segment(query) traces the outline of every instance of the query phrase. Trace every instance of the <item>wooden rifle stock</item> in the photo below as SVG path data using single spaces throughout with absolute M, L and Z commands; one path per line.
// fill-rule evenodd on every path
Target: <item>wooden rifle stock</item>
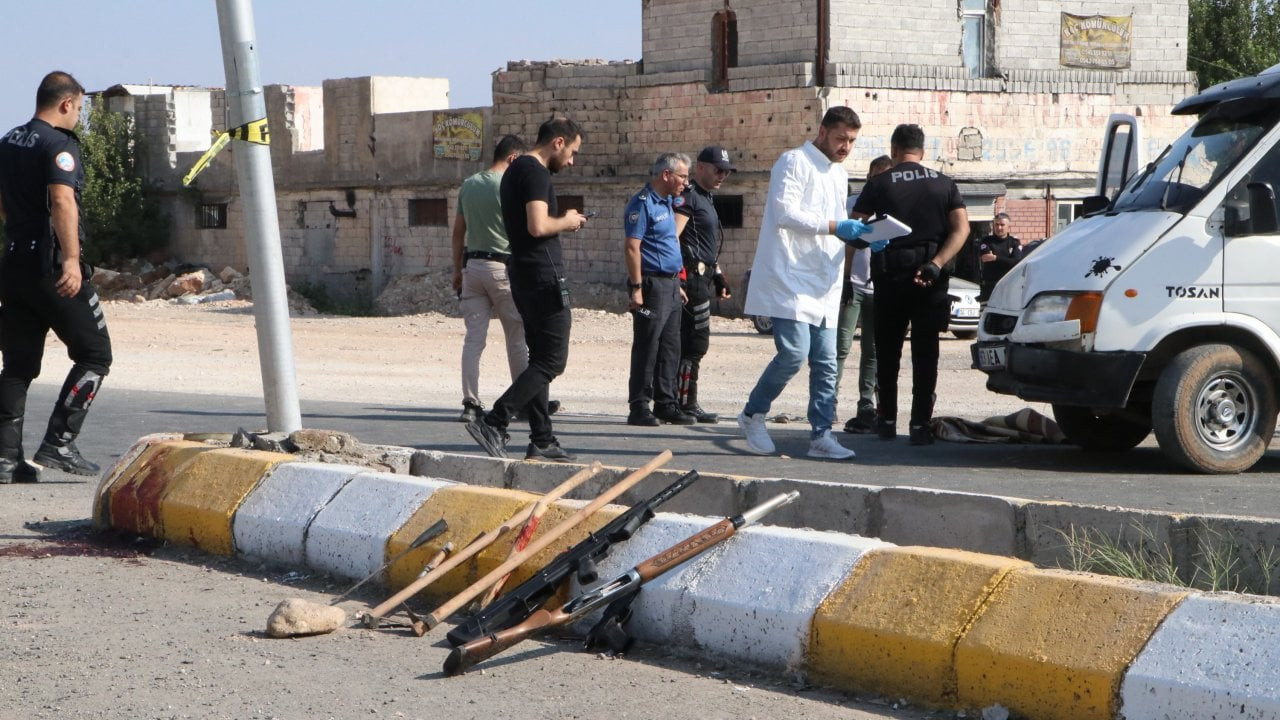
M 557 610 L 540 609 L 515 626 L 486 635 L 454 648 L 446 659 L 442 671 L 447 675 L 454 675 L 498 654 L 526 639 L 558 626 L 566 625 L 607 605 L 627 593 L 636 592 L 644 584 L 733 536 L 741 528 L 754 523 L 771 511 L 794 500 L 799 493 L 795 491 L 778 495 L 741 515 L 725 519 L 695 534 L 643 561 L 624 574 L 576 597 Z
M 364 624 L 375 629 L 380 619 L 439 578 L 483 550 L 505 533 L 525 523 L 539 503 L 548 503 L 560 498 L 600 471 L 603 466 L 597 461 L 579 471 L 535 502 L 531 503 L 498 527 L 480 535 L 463 549 L 429 572 L 424 574 L 367 613 Z

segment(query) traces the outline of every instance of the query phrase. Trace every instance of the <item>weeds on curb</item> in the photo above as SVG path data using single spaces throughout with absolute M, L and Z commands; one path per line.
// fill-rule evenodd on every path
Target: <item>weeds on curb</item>
M 1244 547 L 1221 531 L 1210 527 L 1199 527 L 1196 534 L 1196 548 L 1187 567 L 1180 567 L 1170 544 L 1157 540 L 1153 530 L 1136 522 L 1131 525 L 1137 541 L 1122 542 L 1119 535 L 1113 538 L 1100 530 L 1070 526 L 1068 530 L 1055 530 L 1063 539 L 1067 554 L 1066 565 L 1067 569 L 1156 582 L 1209 591 L 1227 591 L 1271 595 L 1280 565 L 1280 549 L 1275 546 Z M 1257 570 L 1256 576 L 1246 572 L 1251 559 Z

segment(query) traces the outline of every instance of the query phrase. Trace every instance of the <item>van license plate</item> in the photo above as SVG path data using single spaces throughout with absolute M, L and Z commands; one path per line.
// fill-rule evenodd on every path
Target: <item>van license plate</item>
M 981 347 L 977 348 L 979 368 L 985 370 L 998 370 L 1006 368 L 1006 347 L 1002 346 L 993 346 L 991 347 Z

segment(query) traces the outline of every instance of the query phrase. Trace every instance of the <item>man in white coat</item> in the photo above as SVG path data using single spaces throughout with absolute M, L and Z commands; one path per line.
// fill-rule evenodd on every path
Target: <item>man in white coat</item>
M 839 444 L 831 432 L 836 392 L 836 335 L 839 315 L 845 245 L 870 229 L 865 223 L 847 218 L 848 173 L 841 164 L 850 152 L 862 123 L 855 112 L 846 106 L 831 107 L 823 117 L 816 139 L 783 153 L 773 167 L 744 313 L 772 318 L 776 354 L 758 380 L 738 418 L 751 453 L 773 454 L 776 450 L 765 425 L 770 406 L 808 358 L 810 377 L 808 419 L 812 428 L 809 457 L 847 460 L 855 453 Z

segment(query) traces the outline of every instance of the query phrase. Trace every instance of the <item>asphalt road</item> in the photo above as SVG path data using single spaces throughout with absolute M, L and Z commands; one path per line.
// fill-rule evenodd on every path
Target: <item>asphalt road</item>
M 1280 517 L 1280 449 L 1273 449 L 1251 471 L 1237 475 L 1215 476 L 1184 473 L 1162 456 L 1151 437 L 1135 450 L 1118 453 L 1089 453 L 1071 446 L 995 445 L 940 443 L 924 448 L 908 446 L 905 436 L 888 443 L 875 437 L 840 434 L 841 441 L 858 452 L 857 458 L 845 462 L 807 460 L 808 427 L 805 423 L 769 425 L 783 458 L 749 455 L 731 416 L 712 426 L 637 428 L 626 426 L 622 415 L 576 414 L 571 405 L 554 418 L 560 443 L 584 461 L 600 460 L 606 464 L 637 466 L 662 449 L 671 449 L 675 457 L 668 467 L 763 477 L 787 477 L 880 486 L 912 486 L 1024 498 L 1177 512 Z M 109 385 L 93 407 L 80 445 L 86 453 L 103 461 L 119 455 L 143 434 L 160 431 L 219 432 L 266 427 L 262 400 L 227 396 L 194 396 L 160 392 L 111 391 Z M 374 405 L 350 402 L 302 403 L 303 426 L 346 431 L 367 442 L 455 452 L 482 454 L 457 420 L 457 408 L 412 405 Z M 52 388 L 35 387 L 29 407 L 31 417 L 39 417 L 53 396 Z M 522 458 L 527 438 L 523 425 L 512 425 L 511 455 Z M 34 449 L 43 421 L 28 423 L 28 445 Z

